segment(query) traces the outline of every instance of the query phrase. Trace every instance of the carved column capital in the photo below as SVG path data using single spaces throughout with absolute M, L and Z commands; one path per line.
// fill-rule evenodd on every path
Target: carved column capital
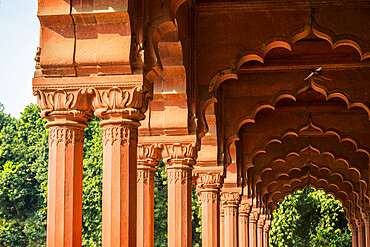
M 172 144 L 164 144 L 163 156 L 166 161 L 166 163 L 170 166 L 178 165 L 191 166 L 195 164 L 197 156 L 197 152 L 199 151 L 199 145 L 196 143 L 188 143 L 184 144 L 180 143 L 174 143 Z
M 237 192 L 221 192 L 221 202 L 226 206 L 237 206 L 239 202 L 240 198 L 240 194 Z
M 62 89 L 54 88 L 56 89 L 38 88 L 34 87 L 33 93 L 37 98 L 38 104 L 40 108 L 42 117 L 48 120 L 47 127 L 55 125 L 66 125 L 79 126 L 84 128 L 86 127 L 86 123 L 90 121 L 92 116 L 92 110 L 90 106 L 86 95 L 83 89 Z
M 251 205 L 248 203 L 242 201 L 239 205 L 239 214 L 240 216 L 244 216 L 248 217 L 251 211 Z
M 194 174 L 197 178 L 197 185 L 200 190 L 209 189 L 217 189 L 221 187 L 223 178 L 222 177 L 221 173 L 217 171 L 218 172 L 211 172 L 207 171 L 209 172 L 195 172 Z
M 259 210 L 253 210 L 253 208 L 249 216 L 249 222 L 252 223 L 256 223 L 258 221 L 260 213 Z
M 271 225 L 271 220 L 265 220 L 265 222 L 263 228 L 264 233 L 265 232 L 269 232 Z
M 86 89 L 86 93 L 92 97 L 92 107 L 94 110 L 94 114 L 102 120 L 101 125 L 120 123 L 127 123 L 139 126 L 139 121 L 145 118 L 144 111 L 145 113 L 150 98 L 150 94 L 144 88 L 140 82 L 136 83 L 128 83 L 120 85 L 116 85 L 111 87 L 90 87 Z
M 138 144 L 137 149 L 137 151 L 138 167 L 143 166 L 150 166 L 152 167 L 156 166 L 161 158 L 161 153 L 163 148 L 163 144 Z
M 263 228 L 265 224 L 266 216 L 263 214 L 261 214 L 258 219 L 257 224 L 257 228 Z

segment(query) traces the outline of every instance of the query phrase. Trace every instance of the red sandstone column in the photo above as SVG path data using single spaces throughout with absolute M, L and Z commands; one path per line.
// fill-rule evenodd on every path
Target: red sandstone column
M 137 178 L 137 247 L 154 247 L 154 177 L 155 167 L 158 163 L 160 158 L 159 149 L 157 145 L 146 146 L 140 144 L 138 145 Z
M 93 106 L 95 110 L 95 115 L 101 119 L 101 125 L 103 129 L 103 180 L 102 203 L 102 247 L 136 247 L 137 217 L 137 146 L 139 121 L 144 118 L 143 109 L 147 103 L 145 99 L 142 82 L 134 83 L 125 83 L 103 90 L 89 89 L 88 93 L 92 94 Z
M 225 229 L 224 233 L 225 247 L 237 247 L 238 245 L 238 228 L 237 223 L 238 209 L 238 205 L 240 198 L 240 196 L 238 192 L 222 192 L 221 195 L 221 199 L 224 203 L 224 216 L 225 220 L 224 225 Z
M 220 245 L 221 247 L 225 247 L 225 221 L 224 208 L 224 204 L 221 200 L 220 205 Z
M 366 216 L 364 221 L 365 231 L 365 246 L 370 246 L 370 219 L 367 217 Z
M 257 246 L 259 247 L 263 247 L 263 229 L 265 222 L 265 215 L 261 214 L 257 222 Z
M 356 221 L 357 228 L 358 242 L 358 247 L 365 247 L 365 242 L 364 244 L 365 239 L 364 232 L 364 223 L 361 221 Z
M 249 222 L 250 204 L 248 203 L 242 201 L 244 200 L 242 200 L 239 206 L 239 227 L 238 231 L 239 235 L 239 246 L 248 247 L 249 245 Z
M 220 246 L 220 233 L 219 214 L 220 192 L 219 188 L 221 187 L 221 173 L 203 172 L 199 172 L 197 181 L 199 192 L 199 196 L 202 209 L 202 247 L 216 247 Z
M 46 245 L 49 247 L 76 247 L 81 246 L 82 232 L 82 191 L 83 169 L 83 152 L 84 130 L 86 124 L 91 118 L 92 110 L 87 106 L 80 103 L 87 97 L 78 94 L 75 89 L 69 89 L 63 90 L 50 87 L 47 89 L 38 89 L 34 85 L 34 94 L 38 96 L 38 104 L 40 108 L 42 117 L 48 120 L 47 127 L 49 127 L 49 153 L 48 176 L 47 226 L 47 236 Z
M 249 216 L 249 245 L 250 247 L 254 246 L 253 247 L 257 246 L 257 223 L 259 216 L 259 210 L 255 208 L 253 208 L 252 211 Z
M 269 232 L 271 225 L 271 220 L 265 220 L 265 223 L 263 229 L 263 247 L 268 247 L 269 245 Z
M 167 161 L 167 165 L 166 170 L 168 186 L 168 247 L 190 247 L 192 244 L 192 237 L 191 214 L 192 210 L 191 203 L 192 198 L 191 194 L 192 188 L 192 170 L 195 163 L 196 155 L 196 145 L 191 144 L 187 146 L 177 143 L 165 148 L 171 157 Z
M 49 156 L 48 179 L 47 226 L 47 246 L 51 247 L 68 246 L 81 246 L 82 238 L 82 190 L 83 168 L 83 144 L 85 123 L 74 123 L 70 122 L 64 124 L 56 122 L 50 122 L 46 125 L 50 127 L 49 134 Z
M 354 247 L 358 247 L 358 241 L 357 230 L 357 226 L 353 223 L 348 224 L 350 225 L 350 227 L 352 234 L 352 246 Z

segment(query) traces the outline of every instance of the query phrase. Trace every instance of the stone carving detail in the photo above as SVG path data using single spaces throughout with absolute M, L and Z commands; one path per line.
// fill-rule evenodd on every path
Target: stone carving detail
M 232 206 L 228 205 L 230 206 L 225 205 L 224 210 L 224 215 L 227 216 L 236 216 L 238 211 L 238 208 L 236 206 Z
M 221 187 L 221 183 L 222 177 L 220 173 L 204 172 L 200 172 L 195 175 L 198 175 L 197 182 L 200 187 L 214 187 L 218 188 Z
M 195 143 L 185 144 L 175 143 L 172 145 L 164 145 L 163 157 L 165 157 L 167 161 L 176 160 L 188 160 L 188 162 L 195 162 L 195 161 L 197 157 L 197 153 L 199 149 L 199 146 Z
M 119 125 L 109 125 L 103 127 L 103 144 L 104 146 L 108 144 L 109 142 L 112 146 L 114 142 L 119 141 L 121 145 L 125 145 L 126 144 L 131 140 L 137 140 L 137 129 Z
M 159 162 L 159 161 L 161 158 L 161 152 L 163 148 L 163 144 L 156 144 L 148 145 L 138 144 L 137 149 L 137 156 L 138 162 L 140 161 L 145 162 L 150 161 L 154 161 Z
M 258 220 L 259 216 L 259 212 L 255 211 L 252 211 L 249 216 L 249 222 L 254 223 L 256 223 Z
M 58 89 L 53 91 L 34 90 L 34 95 L 36 95 L 38 100 L 38 104 L 40 108 L 41 112 L 41 117 L 46 118 L 57 115 L 72 115 L 74 118 L 83 117 L 90 119 L 92 111 L 89 108 L 87 103 L 86 98 L 82 93 L 83 92 L 81 89 L 75 92 L 70 92 L 62 89 Z
M 232 204 L 233 205 L 237 205 L 239 203 L 240 197 L 239 193 L 237 192 L 222 192 L 221 195 L 221 201 L 226 205 L 224 206 Z
M 134 85 L 128 85 L 131 87 L 122 89 L 117 86 L 113 86 L 109 88 L 91 87 L 82 84 L 78 89 L 58 89 L 52 90 L 39 87 L 34 87 L 34 95 L 38 96 L 38 104 L 41 110 L 41 116 L 45 118 L 55 115 L 64 115 L 68 114 L 77 117 L 81 116 L 86 117 L 90 120 L 94 109 L 95 110 L 94 114 L 103 120 L 111 114 L 116 114 L 126 119 L 140 120 L 144 119 L 144 112 L 146 111 L 149 100 L 151 96 L 148 92 L 143 90 L 142 86 Z M 92 98 L 92 103 L 89 99 L 88 96 Z
M 243 216 L 248 216 L 250 212 L 251 208 L 251 205 L 248 203 L 241 203 L 239 206 L 239 214 Z
M 271 224 L 271 221 L 269 220 L 265 220 L 265 223 L 263 229 L 264 232 L 269 232 Z
M 140 183 L 138 182 L 148 183 L 150 181 L 154 181 L 154 171 L 150 170 L 137 170 L 137 182 Z
M 95 115 L 100 118 L 104 119 L 106 115 L 113 114 L 121 114 L 123 118 L 130 119 L 141 120 L 145 117 L 143 113 L 145 112 L 147 107 L 150 96 L 147 92 L 144 92 L 140 86 L 136 86 L 128 89 L 122 89 L 114 85 L 112 88 L 102 91 L 92 87 L 87 89 L 85 93 L 93 95 L 92 107 L 95 111 Z
M 191 171 L 192 170 L 176 169 L 168 169 L 166 170 L 167 180 L 168 184 L 173 184 L 178 182 L 179 180 L 183 184 L 187 183 L 191 183 L 192 176 Z
M 218 197 L 218 193 L 217 193 L 213 191 L 201 191 L 203 192 L 199 193 L 200 204 L 207 203 L 215 203 L 217 201 Z
M 84 141 L 84 134 L 83 129 L 69 127 L 71 128 L 65 127 L 51 127 L 49 130 L 49 146 L 50 146 L 55 143 L 57 145 L 60 143 L 64 143 L 65 145 L 78 143 L 83 143 Z

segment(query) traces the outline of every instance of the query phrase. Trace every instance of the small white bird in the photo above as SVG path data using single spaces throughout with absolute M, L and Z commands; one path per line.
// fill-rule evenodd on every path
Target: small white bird
M 322 75 L 322 67 L 319 67 L 319 68 L 312 70 L 310 70 L 310 74 L 303 80 L 306 80 L 314 76 L 318 76 Z

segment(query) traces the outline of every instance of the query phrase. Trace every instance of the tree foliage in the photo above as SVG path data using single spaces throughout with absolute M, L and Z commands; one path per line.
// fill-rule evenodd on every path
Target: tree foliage
M 278 207 L 273 214 L 274 219 L 270 231 L 270 245 L 278 247 L 286 246 L 309 247 L 307 246 L 318 247 L 340 247 L 351 246 L 351 233 L 346 218 L 346 214 L 340 202 L 334 199 L 333 195 L 328 195 L 324 192 L 320 190 L 316 190 L 311 187 L 307 187 L 301 191 L 298 191 L 291 195 L 285 197 L 284 201 L 278 203 Z

